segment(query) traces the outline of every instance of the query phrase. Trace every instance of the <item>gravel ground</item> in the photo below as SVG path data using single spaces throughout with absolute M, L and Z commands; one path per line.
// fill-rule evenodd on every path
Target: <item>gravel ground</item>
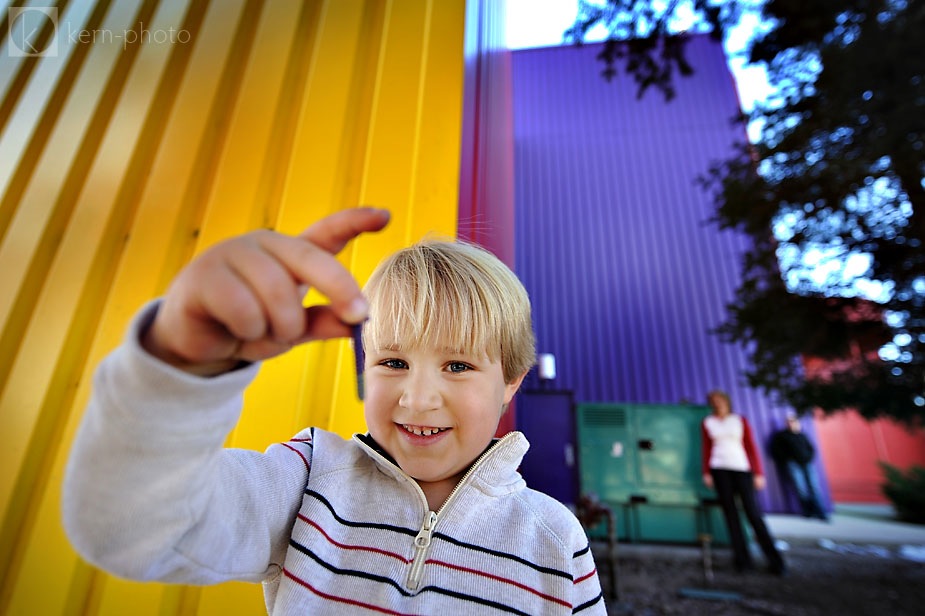
M 623 544 L 617 546 L 617 599 L 610 595 L 611 570 L 606 542 L 593 545 L 610 615 L 702 615 L 717 616 L 747 614 L 782 616 L 848 615 L 897 616 L 925 614 L 925 564 L 903 557 L 897 545 L 876 545 L 830 544 L 826 547 L 818 542 L 808 540 L 790 543 L 785 554 L 789 573 L 783 577 L 771 575 L 762 569 L 762 556 L 756 555 L 757 571 L 742 574 L 733 571 L 729 549 L 721 546 L 712 550 L 712 582 L 706 578 L 702 551 L 699 547 Z

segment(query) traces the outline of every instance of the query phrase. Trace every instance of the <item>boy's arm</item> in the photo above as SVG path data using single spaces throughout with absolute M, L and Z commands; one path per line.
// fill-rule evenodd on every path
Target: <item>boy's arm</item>
M 603 616 L 607 613 L 599 576 L 588 539 L 582 527 L 576 523 L 577 529 L 571 543 L 573 550 L 572 568 L 574 596 L 572 598 L 572 607 L 573 613 L 591 616 L 599 614 Z
M 283 446 L 263 454 L 222 449 L 223 442 L 237 420 L 241 392 L 257 371 L 251 363 L 281 354 L 293 346 L 309 341 L 351 335 L 349 324 L 363 321 L 368 308 L 355 279 L 334 256 L 355 236 L 384 228 L 389 213 L 369 207 L 340 211 L 317 222 L 296 237 L 263 230 L 226 240 L 203 252 L 175 277 L 159 306 L 137 322 L 127 342 L 100 366 L 88 411 L 77 436 L 65 478 L 64 511 L 66 528 L 77 549 L 91 562 L 128 577 L 205 583 L 225 579 L 259 579 L 273 573 L 271 563 L 280 562 L 294 511 L 304 486 L 306 464 L 296 452 Z M 303 308 L 302 299 L 310 286 L 328 298 L 330 304 Z
M 241 392 L 256 374 L 256 365 L 210 379 L 187 375 L 144 353 L 136 340 L 158 307 L 151 305 L 136 321 L 125 344 L 102 362 L 96 374 L 93 395 L 76 439 L 65 475 L 63 506 L 65 528 L 74 546 L 89 562 L 127 578 L 194 583 L 212 583 L 229 579 L 260 580 L 274 573 L 285 552 L 287 538 L 304 489 L 307 466 L 300 453 L 279 445 L 265 453 L 222 449 L 226 437 L 235 424 L 241 405 Z

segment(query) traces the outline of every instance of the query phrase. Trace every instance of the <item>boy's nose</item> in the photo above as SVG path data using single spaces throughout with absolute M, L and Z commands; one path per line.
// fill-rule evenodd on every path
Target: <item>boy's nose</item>
M 424 411 L 433 410 L 439 408 L 441 403 L 441 398 L 437 387 L 433 380 L 422 374 L 409 376 L 406 381 L 399 402 L 400 406 L 412 411 Z

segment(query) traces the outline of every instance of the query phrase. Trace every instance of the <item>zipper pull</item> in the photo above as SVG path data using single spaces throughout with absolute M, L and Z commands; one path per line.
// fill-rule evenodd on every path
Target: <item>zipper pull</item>
M 432 534 L 437 521 L 437 514 L 429 510 L 425 517 L 421 528 L 414 541 L 416 551 L 409 574 L 407 582 L 408 589 L 413 590 L 417 589 L 422 578 L 424 565 L 431 542 Z

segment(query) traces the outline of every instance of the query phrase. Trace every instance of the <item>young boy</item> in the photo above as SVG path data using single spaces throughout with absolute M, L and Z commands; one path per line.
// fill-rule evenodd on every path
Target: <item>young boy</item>
M 516 277 L 489 252 L 453 241 L 423 243 L 396 253 L 379 266 L 366 287 L 367 303 L 351 275 L 333 257 L 352 237 L 385 227 L 387 211 L 359 208 L 330 215 L 294 238 L 263 230 L 223 242 L 202 254 L 179 274 L 161 301 L 149 305 L 135 320 L 124 344 L 99 365 L 94 392 L 73 449 L 64 484 L 64 521 L 73 544 L 88 561 L 125 578 L 199 584 L 236 580 L 263 581 L 267 610 L 274 614 L 336 614 L 605 613 L 599 582 L 586 537 L 575 517 L 555 500 L 527 488 L 516 470 L 528 446 L 519 432 L 493 440 L 500 418 L 535 358 L 529 299 Z M 259 362 L 309 340 L 344 336 L 364 318 L 366 417 L 369 433 L 349 440 L 312 428 L 262 453 L 222 447 L 240 412 L 242 391 L 256 374 Z M 302 296 L 313 285 L 330 300 L 329 306 L 302 308 Z

